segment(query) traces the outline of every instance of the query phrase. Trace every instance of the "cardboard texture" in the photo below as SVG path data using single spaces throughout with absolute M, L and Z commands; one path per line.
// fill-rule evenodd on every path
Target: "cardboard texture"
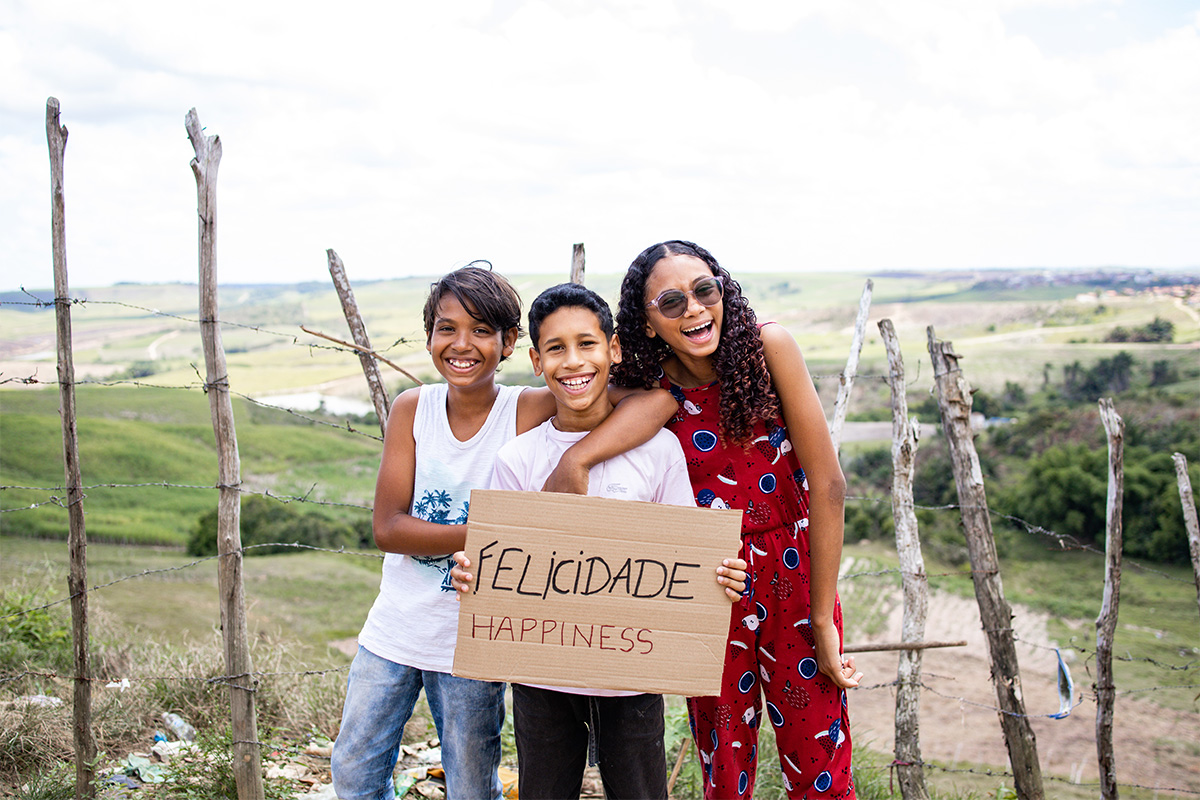
M 453 674 L 471 678 L 592 689 L 616 689 L 684 695 L 718 694 L 732 606 L 716 579 L 715 570 L 723 559 L 737 556 L 740 545 L 741 512 L 548 493 L 478 490 L 471 493 L 466 549 L 476 579 L 474 593 L 462 596 Z

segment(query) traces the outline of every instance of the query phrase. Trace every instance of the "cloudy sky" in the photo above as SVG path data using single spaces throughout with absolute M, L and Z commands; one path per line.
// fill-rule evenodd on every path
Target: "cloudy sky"
M 51 285 L 45 99 L 58 97 L 69 136 L 65 155 L 68 257 L 72 286 L 196 279 L 196 193 L 183 117 L 191 107 L 223 146 L 218 185 L 220 279 L 224 282 L 327 281 L 325 248 L 338 250 L 352 280 L 445 272 L 474 258 L 490 258 L 501 272 L 567 271 L 573 242 L 586 243 L 589 271 L 619 271 L 645 246 L 666 238 L 693 238 L 733 269 L 800 270 L 1123 265 L 1161 267 L 1200 266 L 1200 3 L 1157 0 L 468 0 L 408 2 L 210 0 L 200 5 L 132 0 L 0 0 L 0 289 Z

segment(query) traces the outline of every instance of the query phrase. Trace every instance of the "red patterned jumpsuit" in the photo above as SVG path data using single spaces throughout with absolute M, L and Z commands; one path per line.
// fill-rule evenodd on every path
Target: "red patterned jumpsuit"
M 851 769 L 851 744 L 845 693 L 818 669 L 810 618 L 808 519 L 808 484 L 782 422 L 756 424 L 750 446 L 722 445 L 718 437 L 719 387 L 715 384 L 692 389 L 679 388 L 664 377 L 662 383 L 680 403 L 679 413 L 666 426 L 677 436 L 687 456 L 690 478 L 699 506 L 743 509 L 741 557 L 748 561 L 749 585 L 745 596 L 733 605 L 721 696 L 688 699 L 692 730 L 705 772 L 705 798 L 753 798 L 757 759 L 757 729 L 762 719 L 762 698 L 765 694 L 767 718 L 774 728 L 788 798 L 855 798 Z M 842 619 L 840 601 L 835 603 L 834 622 L 841 636 Z

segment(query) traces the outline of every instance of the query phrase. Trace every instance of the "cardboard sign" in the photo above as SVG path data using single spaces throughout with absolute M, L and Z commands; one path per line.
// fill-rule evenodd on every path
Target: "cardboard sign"
M 567 494 L 476 490 L 471 493 L 466 549 L 476 583 L 473 594 L 462 595 L 453 673 L 464 677 L 554 686 L 694 695 L 718 695 L 732 605 L 714 574 L 723 559 L 737 556 L 740 545 L 741 511 L 683 507 Z

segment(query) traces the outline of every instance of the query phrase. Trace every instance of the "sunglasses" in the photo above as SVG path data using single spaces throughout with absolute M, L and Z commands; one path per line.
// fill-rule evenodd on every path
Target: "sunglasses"
M 691 289 L 686 292 L 675 289 L 668 289 L 646 304 L 654 307 L 666 318 L 673 319 L 681 317 L 686 311 L 688 307 L 688 295 L 692 296 L 703 306 L 710 307 L 719 303 L 723 295 L 723 285 L 722 278 L 718 276 L 713 276 L 698 279 L 694 282 Z

